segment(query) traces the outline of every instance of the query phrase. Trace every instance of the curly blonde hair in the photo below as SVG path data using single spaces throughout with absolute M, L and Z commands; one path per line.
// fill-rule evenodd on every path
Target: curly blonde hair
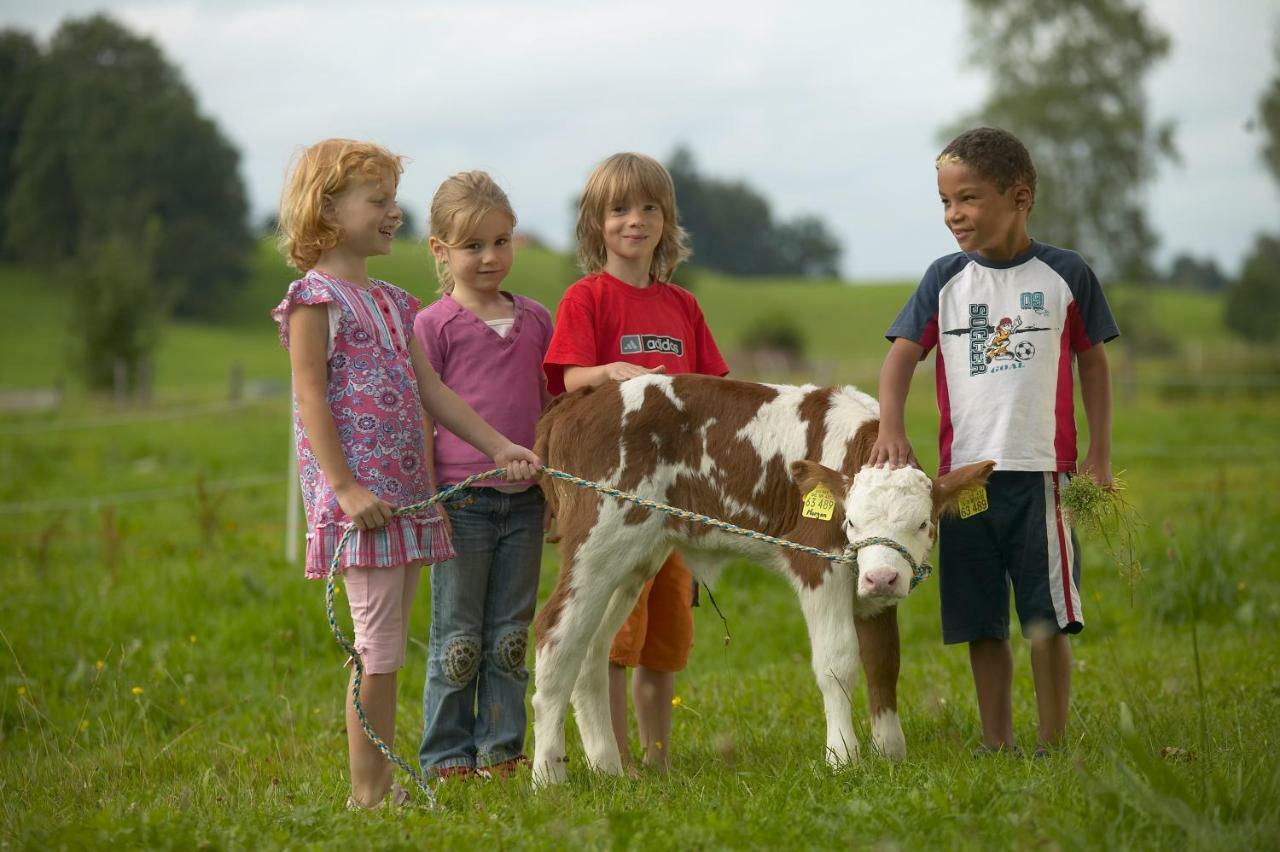
M 428 237 L 449 248 L 457 248 L 474 232 L 486 215 L 492 212 L 504 213 L 511 218 L 513 229 L 516 223 L 516 216 L 506 194 L 486 172 L 478 170 L 456 173 L 443 181 L 433 197 L 429 215 Z M 436 275 L 439 282 L 439 293 L 452 293 L 454 286 L 452 274 L 447 265 L 438 258 L 434 258 Z
M 687 232 L 679 225 L 673 180 L 665 167 L 655 159 L 639 153 L 618 153 L 606 159 L 593 172 L 589 178 L 579 203 L 576 231 L 579 263 L 584 272 L 591 274 L 601 271 L 608 260 L 602 229 L 606 213 L 616 203 L 638 200 L 649 200 L 658 204 L 663 214 L 663 228 L 652 257 L 649 273 L 654 280 L 669 281 L 678 265 L 692 255 Z
M 336 247 L 342 236 L 339 226 L 322 213 L 325 197 L 332 198 L 357 181 L 385 181 L 397 188 L 405 158 L 373 143 L 334 137 L 304 148 L 295 159 L 282 192 L 279 212 L 278 245 L 292 267 L 304 273 L 314 267 L 322 253 Z

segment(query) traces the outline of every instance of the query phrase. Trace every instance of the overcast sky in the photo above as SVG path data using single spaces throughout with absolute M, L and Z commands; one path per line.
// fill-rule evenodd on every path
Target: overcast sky
M 412 158 L 400 192 L 420 223 L 438 181 L 461 169 L 488 169 L 508 191 L 524 228 L 564 247 L 571 229 L 569 202 L 597 161 L 618 150 L 637 150 L 664 159 L 680 141 L 689 144 L 704 174 L 745 179 L 766 195 L 781 218 L 808 211 L 824 217 L 845 246 L 844 273 L 854 279 L 916 278 L 933 258 L 955 249 L 942 224 L 931 161 L 940 147 L 939 128 L 980 104 L 987 89 L 982 72 L 969 66 L 963 0 L 897 0 L 890 2 L 583 2 L 559 0 L 352 3 L 215 0 L 106 2 L 0 0 L 0 22 L 48 37 L 63 18 L 104 10 L 158 42 L 195 90 L 201 108 L 239 148 L 255 219 L 275 207 L 286 164 L 298 146 L 332 135 L 374 139 Z M 1233 275 L 1258 231 L 1280 231 L 1280 195 L 1258 159 L 1262 135 L 1248 126 L 1261 93 L 1277 70 L 1271 47 L 1280 16 L 1277 0 L 1148 0 L 1149 17 L 1173 37 L 1171 56 L 1148 77 L 1151 115 L 1174 120 L 1182 164 L 1165 166 L 1149 194 L 1149 217 L 1161 240 L 1160 260 L 1182 252 L 1212 257 Z

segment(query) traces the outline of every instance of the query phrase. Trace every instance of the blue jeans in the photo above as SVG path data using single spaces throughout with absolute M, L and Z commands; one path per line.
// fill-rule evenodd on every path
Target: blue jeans
M 544 496 L 536 485 L 523 492 L 508 495 L 491 488 L 470 488 L 456 493 L 446 505 L 452 525 L 457 558 L 431 567 L 431 622 L 427 676 L 424 691 L 424 733 L 418 754 L 423 772 L 457 766 L 484 767 L 514 758 L 523 752 L 526 723 L 525 698 L 529 678 L 526 663 L 527 642 L 537 594 L 541 561 Z

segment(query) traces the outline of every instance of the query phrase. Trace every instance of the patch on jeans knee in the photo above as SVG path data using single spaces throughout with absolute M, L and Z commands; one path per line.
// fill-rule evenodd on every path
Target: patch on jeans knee
M 495 657 L 500 668 L 505 671 L 514 672 L 522 670 L 525 661 L 528 630 L 512 630 L 498 640 L 495 650 Z
M 480 643 L 475 637 L 462 636 L 449 640 L 444 647 L 442 657 L 442 669 L 446 678 L 457 685 L 463 685 L 471 681 L 476 675 L 480 657 Z

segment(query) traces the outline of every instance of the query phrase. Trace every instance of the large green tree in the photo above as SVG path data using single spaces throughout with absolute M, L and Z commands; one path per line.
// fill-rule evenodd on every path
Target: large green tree
M 1228 290 L 1224 318 L 1227 326 L 1242 337 L 1257 343 L 1269 343 L 1280 339 L 1280 236 L 1263 234 L 1258 236 L 1244 263 L 1239 277 Z M 1280 27 L 1276 31 L 1274 55 L 1276 66 L 1272 80 L 1259 99 L 1258 106 L 1264 137 L 1261 155 L 1280 189 Z
M 251 245 L 244 188 L 238 173 L 238 154 L 213 123 L 199 114 L 191 90 L 153 42 L 135 35 L 105 15 L 65 22 L 53 36 L 25 116 L 11 163 L 16 179 L 6 203 L 6 243 L 18 256 L 31 261 L 89 266 L 94 251 L 120 237 L 152 253 L 143 264 L 153 275 L 153 297 L 187 315 L 207 314 L 244 279 L 245 263 Z M 145 232 L 156 236 L 143 241 L 137 236 Z
M 1278 27 L 1273 44 L 1273 56 L 1278 70 L 1260 99 L 1259 110 L 1261 125 L 1266 136 L 1262 152 L 1263 160 L 1280 186 L 1280 27 Z
M 1248 340 L 1257 343 L 1269 343 L 1280 339 L 1280 237 L 1261 235 L 1257 239 L 1243 266 L 1240 276 L 1232 285 L 1226 300 L 1224 320 L 1229 329 Z
M 1151 254 L 1156 242 L 1143 208 L 1143 192 L 1163 159 L 1176 157 L 1171 124 L 1151 121 L 1143 85 L 1145 76 L 1169 51 L 1170 39 L 1147 18 L 1140 0 L 968 0 L 973 62 L 987 70 L 991 83 L 990 95 L 982 107 L 953 126 L 946 135 L 980 124 L 999 126 L 1018 135 L 1030 149 L 1040 177 L 1031 225 L 1034 235 L 1048 242 L 1079 250 L 1106 275 L 1139 278 L 1151 277 Z
M 766 198 L 744 182 L 719 179 L 700 174 L 690 150 L 679 146 L 669 159 L 667 166 L 672 176 L 682 224 L 690 233 L 694 251 L 693 263 L 726 272 L 743 275 L 773 275 L 834 276 L 838 274 L 841 246 L 822 221 L 814 216 L 802 216 L 790 221 L 776 222 Z
M 0 213 L 4 210 L 16 176 L 14 169 L 14 156 L 23 124 L 39 75 L 41 56 L 38 44 L 29 34 L 14 30 L 0 31 L 0 92 Z M 0 216 L 0 258 L 8 257 L 5 236 L 6 224 L 4 215 Z

